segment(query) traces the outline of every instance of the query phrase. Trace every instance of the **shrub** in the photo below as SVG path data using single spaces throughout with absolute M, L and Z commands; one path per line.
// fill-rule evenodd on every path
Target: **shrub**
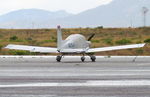
M 124 39 L 116 41 L 116 44 L 123 45 L 127 45 L 125 44 L 131 43 L 131 41 L 126 39 Z
M 95 28 L 102 29 L 103 29 L 103 26 L 99 26 Z
M 12 36 L 11 38 L 10 36 L 10 41 L 15 41 L 19 38 L 16 36 Z
M 150 43 L 150 38 L 143 41 L 146 43 Z

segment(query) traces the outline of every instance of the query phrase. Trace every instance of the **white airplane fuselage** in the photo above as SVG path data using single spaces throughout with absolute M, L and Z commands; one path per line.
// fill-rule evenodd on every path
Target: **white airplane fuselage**
M 66 38 L 67 39 L 63 41 L 64 43 L 62 46 L 62 48 L 69 49 L 85 49 L 90 46 L 90 42 L 86 40 L 86 39 L 83 35 L 77 34 L 72 34 L 74 35 L 70 35 L 70 36 Z
M 69 49 L 75 49 L 73 50 L 79 49 L 83 49 L 84 50 L 89 48 L 91 44 L 91 42 L 86 40 L 86 39 L 83 35 L 79 34 L 73 34 L 69 36 L 64 40 L 63 40 L 61 44 L 62 44 L 60 47 L 60 53 L 70 53 L 72 52 L 69 52 Z M 77 53 L 84 53 L 82 52 L 76 52 Z M 67 52 L 65 51 L 63 50 L 67 50 Z M 73 51 L 72 54 L 73 53 L 74 53 Z

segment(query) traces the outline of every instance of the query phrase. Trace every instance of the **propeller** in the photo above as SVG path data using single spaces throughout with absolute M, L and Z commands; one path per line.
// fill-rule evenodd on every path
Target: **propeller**
M 95 35 L 96 34 L 92 34 L 88 39 L 88 41 L 92 41 L 91 40 Z

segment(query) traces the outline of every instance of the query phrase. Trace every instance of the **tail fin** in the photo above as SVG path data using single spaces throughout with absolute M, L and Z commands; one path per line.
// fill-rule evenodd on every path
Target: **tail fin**
M 62 41 L 62 34 L 61 27 L 59 26 L 57 26 L 57 47 L 59 51 L 61 49 Z

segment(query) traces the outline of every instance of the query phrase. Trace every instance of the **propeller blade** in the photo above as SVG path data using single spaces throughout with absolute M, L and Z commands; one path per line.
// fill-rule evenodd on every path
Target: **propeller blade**
M 88 39 L 89 42 L 95 35 L 96 34 L 92 34 Z

